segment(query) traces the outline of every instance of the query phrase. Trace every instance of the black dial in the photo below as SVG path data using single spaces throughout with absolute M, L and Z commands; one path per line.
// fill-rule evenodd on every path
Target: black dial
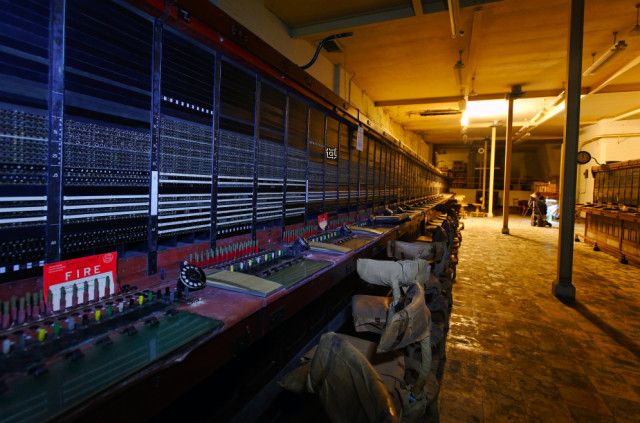
M 187 264 L 182 267 L 178 283 L 178 288 L 181 292 L 185 287 L 191 290 L 196 290 L 204 288 L 206 285 L 206 276 L 201 268 L 196 266 Z

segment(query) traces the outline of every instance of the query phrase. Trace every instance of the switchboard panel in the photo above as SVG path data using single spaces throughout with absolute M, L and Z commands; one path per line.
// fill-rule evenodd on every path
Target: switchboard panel
M 375 187 L 374 196 L 374 210 L 379 210 L 384 204 L 382 170 L 383 164 L 381 160 L 382 156 L 382 145 L 380 141 L 376 140 L 375 144 L 376 146 L 374 158 L 374 183 Z
M 338 165 L 338 213 L 344 213 L 348 211 L 349 201 L 350 169 L 350 151 L 349 147 L 350 143 L 350 134 L 351 132 L 348 125 L 343 122 L 340 122 L 339 135 L 339 147 L 338 156 L 339 160 Z
M 357 148 L 357 130 L 353 130 L 351 134 L 349 142 L 350 160 L 349 185 L 349 211 L 357 211 L 359 206 L 360 198 L 360 152 Z
M 367 198 L 369 189 L 367 176 L 368 174 L 368 169 L 367 171 L 368 163 L 369 137 L 366 133 L 363 138 L 363 148 L 360 152 L 359 157 L 360 164 L 359 177 L 359 209 L 367 209 Z
M 137 244 L 146 240 L 150 202 L 150 128 L 152 29 L 152 21 L 133 10 L 116 3 L 102 0 L 93 2 L 70 0 L 66 3 L 65 34 L 65 95 L 62 198 L 62 258 L 74 257 L 128 246 L 134 249 L 145 249 Z
M 288 96 L 288 111 L 287 130 L 286 153 L 286 173 L 285 224 L 289 225 L 303 223 L 304 219 L 306 198 L 306 185 L 307 141 L 308 121 L 308 107 L 306 103 L 294 97 Z
M 158 235 L 161 241 L 175 242 L 179 238 L 199 235 L 208 240 L 211 229 L 213 168 L 213 137 L 215 54 L 165 26 L 162 37 L 162 51 L 159 147 L 159 184 L 157 201 L 158 207 Z
M 406 157 L 400 154 L 398 165 L 399 166 L 398 171 L 399 196 L 399 202 L 404 202 L 406 193 L 405 192 L 405 187 L 404 185 L 405 181 L 406 161 Z
M 339 151 L 339 122 L 332 117 L 328 116 L 327 121 L 326 146 L 325 157 L 325 177 L 324 184 L 325 198 L 324 203 L 325 211 L 329 213 L 337 213 L 338 187 L 338 173 Z
M 0 55 L 0 162 L 0 282 L 37 274 L 44 264 L 46 256 L 45 250 L 47 215 L 47 183 L 49 126 L 47 106 L 49 64 L 48 59 L 49 11 L 49 0 L 30 0 L 18 2 L 4 2 L 3 12 L 0 16 L 0 47 L 3 51 Z
M 398 160 L 399 154 L 395 150 L 391 150 L 391 158 L 389 163 L 391 172 L 390 171 L 391 181 L 391 192 L 390 203 L 395 205 L 398 201 Z
M 384 207 L 388 205 L 389 192 L 388 175 L 388 150 L 386 146 L 382 145 L 380 161 L 381 165 L 381 201 L 380 205 Z
M 227 61 L 221 63 L 219 126 L 216 142 L 216 158 L 218 171 L 216 209 L 217 238 L 224 238 L 247 233 L 251 233 L 253 221 L 253 201 L 255 150 L 255 135 L 256 75 L 245 70 Z
M 116 250 L 121 258 L 148 253 L 147 270 L 155 273 L 159 250 L 187 242 L 210 241 L 250 234 L 255 243 L 257 232 L 265 228 L 302 225 L 321 214 L 380 208 L 396 198 L 421 195 L 432 190 L 428 171 L 390 147 L 370 129 L 364 135 L 362 151 L 356 150 L 357 127 L 292 88 L 286 91 L 255 63 L 246 68 L 244 62 L 234 63 L 224 50 L 213 51 L 201 37 L 197 39 L 173 27 L 170 19 L 165 21 L 152 16 L 123 0 L 85 0 L 4 2 L 0 36 L 0 160 L 0 282 L 39 275 L 45 263 Z M 622 183 L 608 180 L 599 184 L 603 196 Z M 637 188 L 624 186 L 624 198 L 635 195 Z
M 368 137 L 367 160 L 367 197 L 365 207 L 368 208 L 374 208 L 374 201 L 376 194 L 377 187 L 375 183 L 375 161 L 376 143 L 374 137 Z
M 308 180 L 307 197 L 307 211 L 306 209 L 307 220 L 313 219 L 325 210 L 323 205 L 325 192 L 324 190 L 325 170 L 325 114 L 317 109 L 310 107 L 309 122 L 309 133 L 308 150 L 307 173 Z
M 282 222 L 284 191 L 284 172 L 285 146 L 284 142 L 286 98 L 285 93 L 269 84 L 262 83 L 260 93 L 260 116 L 259 135 L 257 149 L 257 198 L 256 219 L 260 227 L 271 226 L 281 226 Z

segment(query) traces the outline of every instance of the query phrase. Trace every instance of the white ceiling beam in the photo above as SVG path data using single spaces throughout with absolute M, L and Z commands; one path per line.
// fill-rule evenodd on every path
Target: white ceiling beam
M 329 21 L 313 23 L 306 25 L 296 26 L 290 30 L 290 36 L 295 39 L 298 38 L 309 38 L 326 34 L 333 33 L 343 32 L 359 26 L 368 25 L 398 19 L 413 17 L 415 16 L 413 7 L 410 4 L 391 9 L 377 10 L 370 12 L 341 18 L 333 19 Z
M 465 98 L 461 95 L 456 96 L 422 98 L 406 99 L 384 100 L 375 102 L 375 107 L 383 107 L 422 104 L 433 104 L 457 102 Z M 520 98 L 555 97 L 563 91 L 562 89 L 555 89 L 551 90 L 539 90 L 525 91 L 524 95 Z M 469 101 L 494 100 L 505 99 L 506 92 L 500 92 L 502 93 L 483 94 L 475 96 L 469 99 Z
M 361 26 L 379 23 L 393 20 L 413 17 L 440 12 L 447 10 L 443 2 L 430 2 L 423 5 L 421 0 L 411 0 L 411 4 L 400 6 L 394 8 L 373 10 L 369 12 L 331 19 L 332 20 L 314 22 L 309 24 L 296 26 L 290 29 L 290 36 L 295 39 L 300 38 L 312 38 L 339 32 L 343 32 Z M 460 0 L 447 0 L 456 3 L 458 26 L 459 22 Z M 467 7 L 475 4 L 470 0 L 462 0 L 462 7 Z M 484 0 L 483 3 L 489 3 L 500 0 Z
M 375 107 L 385 107 L 396 106 L 429 104 L 450 103 L 458 102 L 464 98 L 461 94 L 457 96 L 433 97 L 402 99 L 381 100 L 375 102 Z M 586 87 L 582 87 L 582 94 L 589 95 L 600 93 L 617 93 L 638 91 L 640 88 L 637 84 L 611 84 L 612 80 L 593 89 Z M 525 91 L 522 98 L 557 97 L 564 89 L 552 89 L 550 90 L 539 90 Z M 490 94 L 482 94 L 469 98 L 469 101 L 494 100 L 505 99 L 505 93 L 492 93 Z M 635 64 L 640 64 L 640 60 L 639 62 Z

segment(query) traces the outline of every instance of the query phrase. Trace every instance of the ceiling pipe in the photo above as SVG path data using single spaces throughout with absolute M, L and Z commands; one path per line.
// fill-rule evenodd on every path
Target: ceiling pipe
M 640 63 L 640 55 L 638 55 L 617 71 L 594 88 L 589 90 L 586 94 L 581 97 L 581 101 L 585 98 L 598 92 L 620 76 L 636 66 Z M 523 127 L 520 129 L 514 138 L 514 143 L 517 144 L 525 141 L 522 138 L 525 133 L 530 132 L 545 122 L 553 116 L 548 114 L 548 108 L 546 107 L 531 120 L 532 124 Z M 552 105 L 559 106 L 564 100 L 565 91 L 564 91 L 553 100 Z M 624 116 L 625 117 L 634 114 L 640 110 L 639 108 L 637 110 L 629 112 L 629 114 Z M 614 120 L 618 120 L 615 117 Z M 556 113 L 560 111 L 559 109 Z
M 616 121 L 627 118 L 627 117 L 632 116 L 638 114 L 640 114 L 640 108 L 636 108 L 638 109 L 635 109 L 617 116 L 616 116 L 611 119 L 612 121 Z
M 459 24 L 460 20 L 460 13 L 459 0 L 448 0 L 448 4 L 449 14 L 451 26 L 452 35 L 454 38 L 459 35 L 463 35 L 463 31 L 460 28 Z
M 564 90 L 556 97 L 555 97 L 549 105 L 544 107 L 541 111 L 536 114 L 527 125 L 521 127 L 515 135 L 513 141 L 514 144 L 518 144 L 525 141 L 524 136 L 532 130 L 546 121 L 560 111 L 556 109 L 564 100 L 565 92 Z
M 582 147 L 588 144 L 598 140 L 602 138 L 619 138 L 636 137 L 640 137 L 640 133 L 623 133 L 619 134 L 601 134 L 595 135 L 592 137 L 579 143 L 580 147 Z

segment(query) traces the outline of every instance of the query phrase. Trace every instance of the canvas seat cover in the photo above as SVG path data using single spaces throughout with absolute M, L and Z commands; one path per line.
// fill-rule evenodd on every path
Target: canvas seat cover
M 354 296 L 352 310 L 355 328 L 359 332 L 368 331 L 381 334 L 378 350 L 380 352 L 400 349 L 410 344 L 420 342 L 431 334 L 431 314 L 425 303 L 424 292 L 421 285 L 414 283 L 409 286 L 405 295 L 404 307 L 397 312 L 392 314 L 390 320 L 388 310 L 391 305 L 390 298 L 361 295 Z
M 402 260 L 421 258 L 425 260 L 434 260 L 436 247 L 435 244 L 427 243 L 412 243 L 400 241 L 389 241 L 387 244 L 387 257 Z
M 394 300 L 398 300 L 401 294 L 398 288 L 401 286 L 407 286 L 414 282 L 422 284 L 428 279 L 430 272 L 430 265 L 426 260 L 420 259 L 395 261 L 397 262 L 376 260 L 370 259 L 358 259 L 357 264 L 357 269 L 358 275 L 365 281 L 377 285 L 391 287 L 393 291 Z
M 330 332 L 323 335 L 311 362 L 309 373 L 309 387 L 311 392 L 317 394 L 327 414 L 333 423 L 384 423 L 399 422 L 401 418 L 399 411 L 402 402 L 394 401 L 378 374 L 364 355 L 360 352 L 342 335 Z

